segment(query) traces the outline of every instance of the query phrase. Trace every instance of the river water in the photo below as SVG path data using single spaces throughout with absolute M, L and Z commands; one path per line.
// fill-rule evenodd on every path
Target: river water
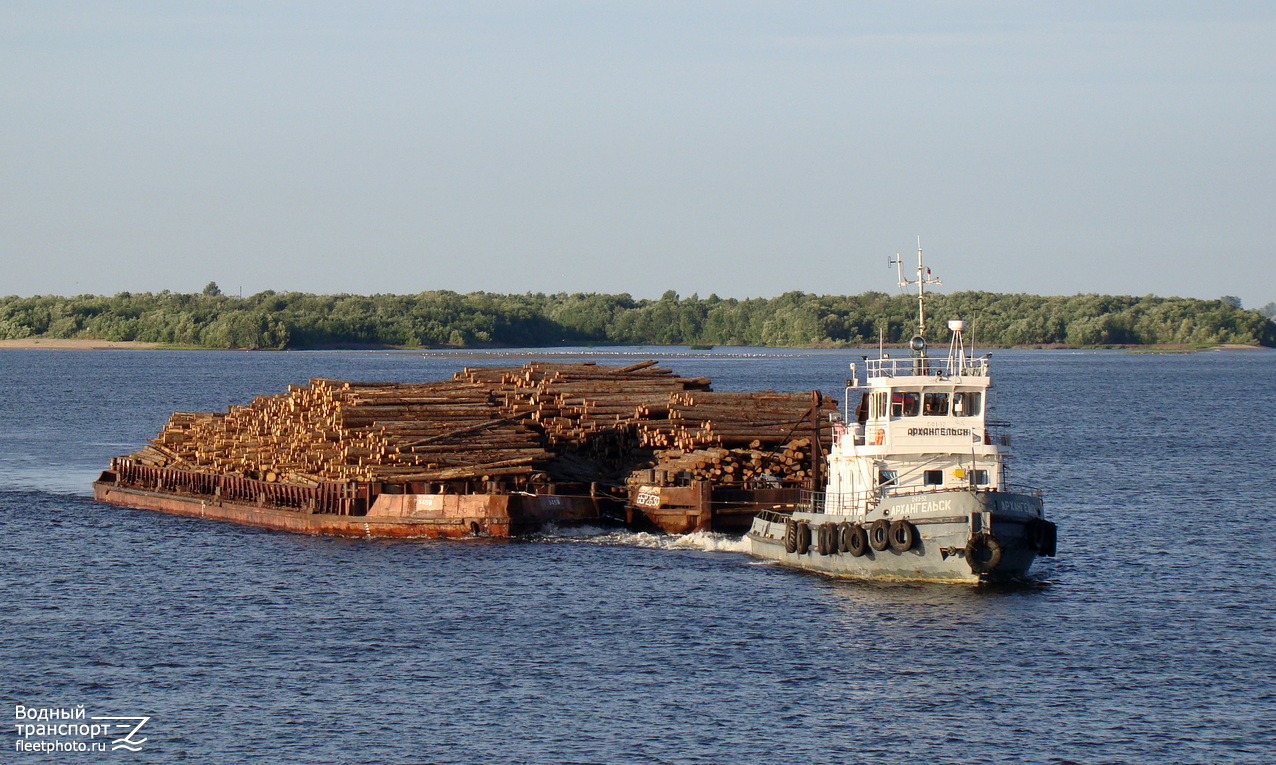
M 1276 351 L 1236 351 L 1173 355 L 1062 351 L 995 352 L 995 417 L 1013 424 L 1017 482 L 1043 487 L 1049 515 L 1059 524 L 1059 556 L 1034 563 L 1034 584 L 1010 589 L 837 581 L 750 560 L 737 539 L 720 535 L 670 537 L 585 528 L 507 542 L 362 541 L 304 537 L 95 504 L 88 486 L 113 455 L 131 452 L 156 433 L 172 411 L 215 411 L 317 376 L 361 380 L 440 380 L 465 365 L 524 363 L 520 355 L 363 352 L 81 352 L 0 350 L 0 577 L 8 600 L 0 614 L 0 664 L 9 762 L 514 763 L 1271 763 L 1276 761 L 1276 499 Z M 726 349 L 703 352 L 652 349 L 581 349 L 581 357 L 614 364 L 656 357 L 682 375 L 711 376 L 718 390 L 823 390 L 839 398 L 853 353 Z M 113 736 L 20 736 L 28 709 L 67 710 L 92 716 L 146 717 L 138 749 L 93 753 L 15 751 L 37 741 L 110 742 Z

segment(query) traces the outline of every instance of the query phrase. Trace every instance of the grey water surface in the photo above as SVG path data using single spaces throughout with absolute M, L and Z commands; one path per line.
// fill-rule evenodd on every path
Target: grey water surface
M 1017 481 L 1042 487 L 1048 513 L 1059 525 L 1059 557 L 1036 562 L 1032 585 L 1014 588 L 843 582 L 754 562 L 736 540 L 718 535 L 675 538 L 604 530 L 564 531 L 512 542 L 365 541 L 311 538 L 95 504 L 88 486 L 112 456 L 133 451 L 157 432 L 171 412 L 218 410 L 317 376 L 361 380 L 440 380 L 465 365 L 521 365 L 522 355 L 377 352 L 266 352 L 0 351 L 0 579 L 8 600 L 0 611 L 0 685 L 6 705 L 5 762 L 547 763 L 1276 763 L 1276 479 L 1276 351 L 1236 351 L 1170 355 L 1067 351 L 995 352 L 996 418 L 1013 424 Z M 851 351 L 579 349 L 580 357 L 615 364 L 655 357 L 681 374 L 711 376 L 719 390 L 822 390 L 841 399 Z M 18 707 L 86 710 L 88 716 L 147 716 L 139 752 L 19 752 Z M 528 357 L 579 358 L 535 350 Z

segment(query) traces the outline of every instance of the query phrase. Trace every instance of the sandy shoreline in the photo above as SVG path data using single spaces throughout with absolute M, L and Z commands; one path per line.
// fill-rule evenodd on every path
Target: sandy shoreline
M 153 343 L 130 341 L 114 341 L 82 339 L 25 338 L 13 340 L 0 340 L 0 349 L 33 349 L 66 350 L 134 349 L 152 349 L 158 347 L 158 343 Z

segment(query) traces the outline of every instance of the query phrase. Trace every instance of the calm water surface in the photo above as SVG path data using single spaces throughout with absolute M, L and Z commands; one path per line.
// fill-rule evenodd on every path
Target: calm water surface
M 511 542 L 372 541 L 316 539 L 94 504 L 88 485 L 111 456 L 132 451 L 157 432 L 171 411 L 214 411 L 316 376 L 366 380 L 437 380 L 467 364 L 520 364 L 521 358 L 375 353 L 245 353 L 0 351 L 0 577 L 9 599 L 0 616 L 0 676 L 6 704 L 6 762 L 519 763 L 1271 763 L 1276 760 L 1276 532 L 1276 499 L 1276 351 L 1248 351 L 1171 355 L 1052 351 L 995 353 L 996 416 L 1015 425 L 1016 480 L 1041 486 L 1060 529 L 1060 557 L 1035 563 L 1036 584 L 1011 590 L 837 581 L 753 562 L 726 536 L 667 537 L 589 530 Z M 849 353 L 776 352 L 753 357 L 734 349 L 664 359 L 681 374 L 711 376 L 720 390 L 823 390 L 841 399 Z M 88 715 L 150 716 L 141 751 L 93 755 L 14 753 L 16 706 L 85 708 Z M 593 352 L 601 363 L 638 359 Z M 670 351 L 625 349 L 645 359 Z

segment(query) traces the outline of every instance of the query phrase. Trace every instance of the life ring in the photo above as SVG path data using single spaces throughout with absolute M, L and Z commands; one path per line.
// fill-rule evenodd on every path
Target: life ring
M 876 551 L 885 551 L 890 544 L 890 521 L 884 518 L 876 521 L 870 526 L 867 532 L 869 546 Z
M 791 518 L 787 518 L 785 522 L 784 547 L 786 552 L 791 554 L 796 552 L 797 548 L 797 523 Z
M 861 557 L 868 551 L 868 537 L 863 527 L 857 524 L 847 524 L 850 532 L 850 538 L 847 545 L 847 552 L 854 557 Z
M 811 531 L 809 523 L 805 521 L 799 521 L 796 525 L 796 548 L 795 552 L 798 554 L 804 554 L 809 550 L 811 541 Z
M 996 569 L 1003 557 L 1003 546 L 992 534 L 981 532 L 972 536 L 965 548 L 965 557 L 973 572 L 980 574 L 989 573 Z
M 917 535 L 913 524 L 906 520 L 900 519 L 890 524 L 889 533 L 889 543 L 892 550 L 901 553 L 911 550 L 915 544 Z
M 884 435 L 885 433 L 884 428 L 877 428 L 874 439 L 874 445 L 883 445 L 884 441 Z

